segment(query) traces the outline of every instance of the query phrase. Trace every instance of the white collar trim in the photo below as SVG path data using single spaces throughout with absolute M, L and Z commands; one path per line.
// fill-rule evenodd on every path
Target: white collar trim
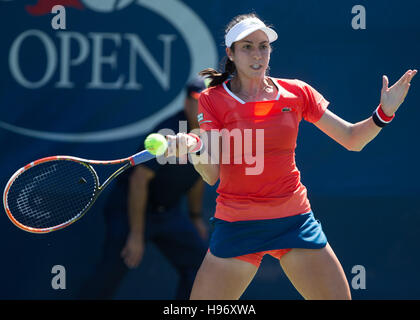
M 231 80 L 226 80 L 228 81 L 223 82 L 223 87 L 229 95 L 239 102 L 239 103 L 243 104 L 247 103 L 241 99 L 237 96 L 228 88 L 226 84 L 226 83 Z M 270 78 L 276 87 L 278 91 L 278 93 L 275 99 L 275 100 L 279 100 L 281 93 L 280 91 L 281 89 L 279 85 L 276 81 L 271 78 Z

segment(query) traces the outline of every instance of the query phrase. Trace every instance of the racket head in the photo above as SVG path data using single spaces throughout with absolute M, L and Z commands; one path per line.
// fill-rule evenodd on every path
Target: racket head
M 67 227 L 82 217 L 92 205 L 101 191 L 98 177 L 95 171 L 88 163 L 82 162 L 79 158 L 64 156 L 55 156 L 37 160 L 16 171 L 14 175 L 10 178 L 4 190 L 3 197 L 3 202 L 6 213 L 9 218 L 16 226 L 25 231 L 35 233 L 47 233 Z

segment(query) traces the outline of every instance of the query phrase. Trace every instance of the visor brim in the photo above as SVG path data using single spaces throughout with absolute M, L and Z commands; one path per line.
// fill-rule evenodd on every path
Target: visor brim
M 277 33 L 272 29 L 268 27 L 255 26 L 254 28 L 250 28 L 246 30 L 245 30 L 236 37 L 232 43 L 232 44 L 243 39 L 254 32 L 260 30 L 264 32 L 267 36 L 270 44 L 271 43 L 278 39 L 278 37 Z

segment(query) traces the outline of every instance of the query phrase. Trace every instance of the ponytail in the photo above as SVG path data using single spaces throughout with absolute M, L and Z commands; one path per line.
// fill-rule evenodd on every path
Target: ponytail
M 203 70 L 198 74 L 201 76 L 210 79 L 210 83 L 209 83 L 208 87 L 213 87 L 221 84 L 225 81 L 232 75 L 236 72 L 236 68 L 234 62 L 229 59 L 226 56 L 225 59 L 224 73 L 221 73 L 216 70 L 212 68 L 208 68 Z

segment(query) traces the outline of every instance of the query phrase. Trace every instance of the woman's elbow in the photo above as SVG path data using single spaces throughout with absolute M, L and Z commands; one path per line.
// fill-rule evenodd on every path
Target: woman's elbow
M 366 146 L 367 142 L 360 138 L 355 132 L 356 125 L 352 124 L 350 128 L 350 133 L 348 139 L 347 137 L 346 149 L 350 151 L 357 152 L 358 152 L 362 151 L 365 146 Z
M 211 186 L 213 186 L 217 183 L 218 179 L 218 176 L 217 178 L 213 178 L 205 177 L 207 178 L 203 178 L 205 182 Z
M 358 152 L 362 151 L 364 147 L 365 146 L 359 146 L 354 148 L 350 151 Z
M 204 181 L 208 184 L 212 186 L 216 184 L 219 179 L 219 175 L 220 171 L 219 166 L 218 164 L 194 164 L 194 166 L 197 171 L 201 176 Z
M 363 149 L 363 147 L 360 147 L 356 148 L 348 149 L 349 151 L 358 152 L 362 151 Z
M 219 175 L 213 174 L 201 174 L 202 177 L 205 182 L 211 186 L 214 186 L 216 184 L 219 179 Z
M 350 143 L 345 146 L 345 148 L 349 151 L 358 152 L 362 151 L 365 146 L 365 144 L 353 142 L 354 143 Z

